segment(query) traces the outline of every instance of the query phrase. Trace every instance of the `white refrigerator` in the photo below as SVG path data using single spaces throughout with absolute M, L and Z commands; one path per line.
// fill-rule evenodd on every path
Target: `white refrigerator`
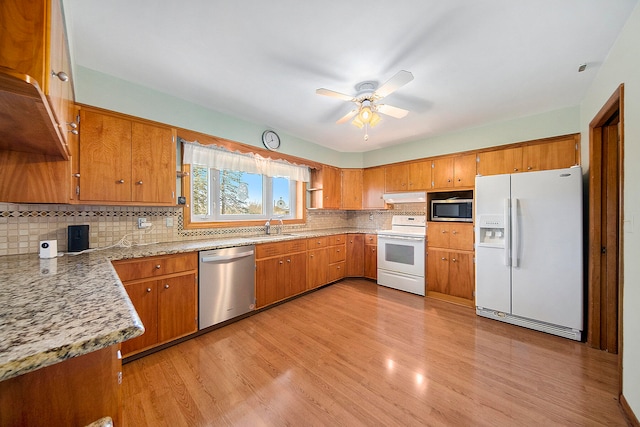
M 580 166 L 565 169 L 476 177 L 475 209 L 476 257 L 476 313 L 481 316 L 580 341 L 582 337 L 584 306 L 583 261 L 583 214 L 582 173 Z

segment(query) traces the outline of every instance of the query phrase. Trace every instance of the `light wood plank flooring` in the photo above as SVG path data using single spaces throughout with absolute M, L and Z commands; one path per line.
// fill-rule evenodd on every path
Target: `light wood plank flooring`
M 593 349 L 584 344 L 475 316 L 474 310 L 381 287 L 370 281 L 348 279 L 219 329 L 125 365 L 123 392 L 125 426 L 282 426 L 363 425 L 400 426 L 423 425 L 474 426 L 627 425 L 616 398 L 616 356 Z

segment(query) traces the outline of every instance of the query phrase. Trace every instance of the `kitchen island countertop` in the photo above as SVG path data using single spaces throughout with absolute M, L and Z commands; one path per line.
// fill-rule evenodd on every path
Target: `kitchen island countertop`
M 234 237 L 132 246 L 128 248 L 114 248 L 75 255 L 66 255 L 51 259 L 40 259 L 37 254 L 0 256 L 0 381 L 119 343 L 140 335 L 144 332 L 144 328 L 126 292 L 111 263 L 116 260 L 256 244 L 345 233 L 375 233 L 375 230 L 350 229 L 329 229 L 265 236 Z

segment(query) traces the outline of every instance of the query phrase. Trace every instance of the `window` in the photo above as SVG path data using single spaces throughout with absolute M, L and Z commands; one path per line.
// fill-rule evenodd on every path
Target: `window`
M 253 220 L 274 218 L 291 219 L 295 217 L 296 195 L 296 182 L 286 177 L 269 177 L 265 175 L 226 169 L 218 170 L 199 165 L 191 165 L 191 191 L 192 197 L 191 222 L 229 221 L 238 220 Z
M 184 155 L 184 163 L 190 165 L 190 213 L 189 222 L 203 224 L 217 222 L 264 220 L 271 218 L 292 219 L 302 218 L 303 206 L 297 206 L 305 201 L 301 193 L 304 189 L 303 183 L 309 181 L 309 168 L 280 160 L 267 159 L 255 154 L 244 154 L 233 152 L 213 146 L 203 146 L 199 144 L 183 141 Z

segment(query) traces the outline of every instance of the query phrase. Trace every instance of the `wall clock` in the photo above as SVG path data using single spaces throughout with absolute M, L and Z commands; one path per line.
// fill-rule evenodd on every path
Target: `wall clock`
M 280 146 L 280 139 L 277 133 L 271 130 L 265 130 L 262 135 L 262 141 L 266 148 L 270 150 L 278 150 Z

